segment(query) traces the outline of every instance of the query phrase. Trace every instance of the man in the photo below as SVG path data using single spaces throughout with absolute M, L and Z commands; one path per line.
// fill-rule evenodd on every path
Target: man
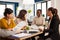
M 38 9 L 36 14 L 38 15 L 33 19 L 32 25 L 42 26 L 45 25 L 45 19 L 42 15 L 42 10 L 40 9 Z M 44 34 L 39 34 L 40 39 L 42 37 L 43 37 Z M 41 32 L 42 30 L 43 32 L 43 29 L 39 28 Z M 32 39 L 34 40 L 34 36 Z M 39 40 L 39 39 L 38 38 L 38 40 Z
M 35 25 L 40 26 L 45 25 L 45 20 L 43 16 L 41 15 L 42 13 L 41 9 L 38 9 L 37 11 L 37 15 L 33 20 L 32 24 L 37 24 Z

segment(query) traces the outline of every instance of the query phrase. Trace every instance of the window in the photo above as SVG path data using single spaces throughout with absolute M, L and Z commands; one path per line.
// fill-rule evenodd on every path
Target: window
M 35 10 L 34 16 L 36 16 L 37 4 L 35 2 L 35 6 L 34 4 L 35 8 L 35 9 L 34 12 Z
M 5 16 L 2 14 L 4 13 L 5 5 L 1 4 L 0 5 L 0 19 Z
M 47 8 L 51 7 L 51 1 L 48 1 L 47 4 Z
M 36 3 L 35 6 L 35 17 L 36 15 L 36 11 L 39 9 L 41 9 L 41 3 Z
M 43 2 L 39 2 L 35 4 L 35 17 L 36 15 L 36 11 L 37 9 L 41 9 L 42 11 L 42 16 L 43 14 L 45 19 L 46 17 L 46 11 L 50 6 L 51 8 L 51 1 L 45 1 Z
M 46 19 L 46 2 L 45 2 L 43 3 L 42 4 L 42 16 L 43 14 Z
M 41 3 L 37 3 L 33 6 L 35 6 L 35 10 L 34 14 L 35 12 L 34 16 L 36 16 L 36 11 L 39 9 L 41 9 Z
M 7 8 L 9 8 L 13 10 L 13 15 L 15 15 L 14 12 L 15 14 L 14 9 L 14 4 L 7 4 Z
M 41 9 L 41 3 L 37 3 L 37 9 Z
M 34 5 L 25 5 L 24 9 L 26 9 L 27 10 L 27 19 L 30 20 L 31 16 L 34 16 Z M 28 11 L 32 11 L 30 13 Z
M 0 1 L 0 19 L 5 16 L 3 14 L 5 10 L 5 8 L 11 8 L 13 11 L 13 15 L 17 16 L 16 15 L 16 8 L 18 7 L 18 3 L 16 2 L 10 2 Z

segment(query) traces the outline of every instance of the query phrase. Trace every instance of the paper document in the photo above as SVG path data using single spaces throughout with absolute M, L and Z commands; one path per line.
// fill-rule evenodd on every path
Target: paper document
M 27 25 L 28 24 L 24 21 L 22 21 L 14 27 L 13 30 L 14 31 L 22 29 L 23 27 Z
M 39 32 L 39 30 L 27 30 L 30 31 L 34 31 Z
M 31 25 L 31 29 L 37 30 L 38 29 L 39 29 L 37 25 Z
M 12 36 L 20 38 L 21 37 L 30 36 L 32 34 L 23 33 L 19 33 L 21 34 L 12 35 Z

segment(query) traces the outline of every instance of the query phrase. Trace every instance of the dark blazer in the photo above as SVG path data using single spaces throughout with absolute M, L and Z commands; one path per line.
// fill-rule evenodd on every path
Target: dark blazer
M 59 30 L 58 32 L 59 28 L 59 20 L 58 16 L 53 16 L 53 17 L 50 24 L 50 30 L 49 34 L 50 32 L 50 37 L 54 40 L 60 40 L 58 38 L 59 34 Z

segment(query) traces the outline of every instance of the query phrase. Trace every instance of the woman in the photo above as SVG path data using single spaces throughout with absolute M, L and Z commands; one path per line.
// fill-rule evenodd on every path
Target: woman
M 16 20 L 15 20 L 16 24 L 19 24 L 20 25 L 19 23 L 23 22 L 23 24 L 25 23 L 26 25 L 23 26 L 27 26 L 26 15 L 27 14 L 27 11 L 23 9 L 23 10 L 20 11 L 18 17 L 16 18 Z M 23 30 L 25 27 L 22 28 Z M 22 24 L 21 24 L 22 25 Z
M 0 36 L 4 36 L 3 37 L 11 35 L 10 34 L 10 33 L 7 32 L 10 31 L 15 27 L 15 24 L 12 18 L 12 16 L 13 10 L 9 8 L 6 8 L 4 12 L 4 16 L 1 20 L 0 18 Z
M 56 11 L 58 10 L 52 7 L 50 8 L 49 8 L 47 12 L 47 16 L 51 17 L 50 18 L 50 22 L 49 20 L 50 24 L 50 25 L 48 29 L 49 29 L 49 33 L 50 37 L 54 40 L 59 40 L 59 30 L 58 32 L 59 28 L 59 18 L 57 13 L 59 13 Z

